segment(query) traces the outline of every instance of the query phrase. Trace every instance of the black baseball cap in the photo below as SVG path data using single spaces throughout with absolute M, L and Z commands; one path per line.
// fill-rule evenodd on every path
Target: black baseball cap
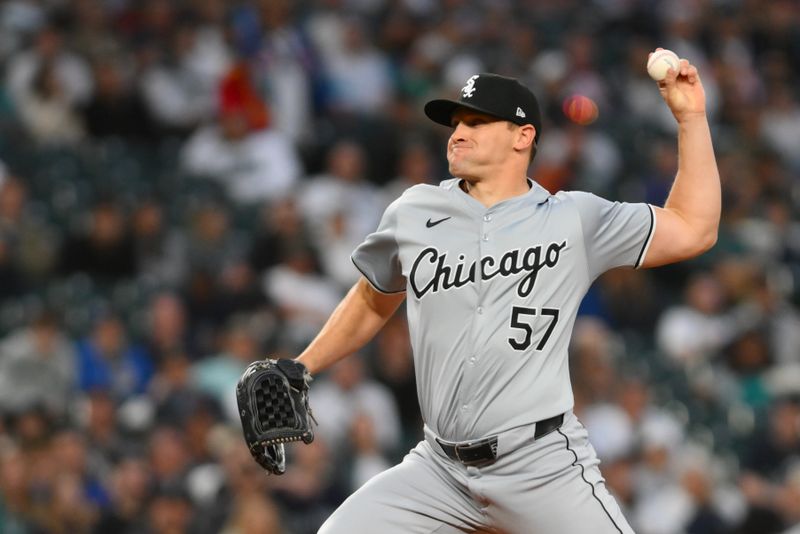
M 496 117 L 519 125 L 532 124 L 536 129 L 535 140 L 538 144 L 541 131 L 541 115 L 537 99 L 533 93 L 516 79 L 491 73 L 480 73 L 470 77 L 460 92 L 458 100 L 438 99 L 430 101 L 424 107 L 425 114 L 435 122 L 447 126 L 451 126 L 451 118 L 454 111 L 460 106 L 491 115 Z

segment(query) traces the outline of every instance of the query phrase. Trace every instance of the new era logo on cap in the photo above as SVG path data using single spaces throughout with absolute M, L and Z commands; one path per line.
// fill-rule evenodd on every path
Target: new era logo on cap
M 451 118 L 453 113 L 457 108 L 462 107 L 484 113 L 520 125 L 532 124 L 536 130 L 535 140 L 538 144 L 541 131 L 541 117 L 538 103 L 534 94 L 517 80 L 512 78 L 490 73 L 482 73 L 470 76 L 460 91 L 458 100 L 439 99 L 428 102 L 423 110 L 432 121 L 451 127 Z

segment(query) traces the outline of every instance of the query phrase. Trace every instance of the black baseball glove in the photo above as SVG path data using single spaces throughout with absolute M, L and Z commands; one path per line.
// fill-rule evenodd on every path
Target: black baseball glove
M 314 438 L 311 422 L 315 422 L 309 404 L 308 393 L 311 376 L 303 364 L 292 359 L 267 359 L 251 363 L 240 378 L 236 388 L 237 401 L 245 439 L 250 451 L 257 463 L 270 473 L 279 475 L 285 473 L 285 462 L 284 443 L 301 440 L 307 444 L 312 442 Z

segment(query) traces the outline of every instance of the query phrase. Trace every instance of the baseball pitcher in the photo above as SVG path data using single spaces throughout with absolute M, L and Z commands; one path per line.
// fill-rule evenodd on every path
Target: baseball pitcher
M 612 202 L 582 191 L 551 194 L 526 175 L 542 133 L 541 114 L 534 94 L 514 79 L 483 72 L 468 79 L 457 100 L 433 100 L 424 107 L 429 119 L 453 128 L 446 148 L 451 180 L 410 188 L 386 209 L 379 227 L 351 255 L 363 275 L 340 304 L 316 338 L 298 358 L 312 376 L 369 342 L 405 298 L 425 436 L 400 464 L 372 479 L 344 502 L 319 530 L 324 534 L 496 532 L 513 534 L 630 533 L 631 529 L 605 484 L 585 429 L 572 412 L 573 399 L 568 368 L 568 344 L 579 304 L 591 283 L 606 270 L 620 266 L 653 267 L 692 258 L 715 244 L 720 215 L 720 183 L 705 111 L 705 94 L 696 67 L 682 59 L 678 70 L 671 69 L 657 86 L 678 123 L 679 168 L 665 207 Z

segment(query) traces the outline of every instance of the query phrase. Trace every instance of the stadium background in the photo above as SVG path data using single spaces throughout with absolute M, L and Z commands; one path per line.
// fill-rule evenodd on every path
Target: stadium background
M 691 262 L 650 271 L 615 270 L 598 280 L 583 303 L 570 354 L 577 408 L 603 461 L 606 479 L 638 533 L 800 533 L 800 167 L 800 6 L 796 1 L 476 0 L 140 0 L 7 0 L 0 5 L 0 385 L 0 533 L 312 533 L 343 498 L 375 473 L 398 461 L 421 434 L 404 316 L 400 313 L 364 351 L 316 379 L 311 402 L 322 425 L 314 445 L 291 447 L 287 475 L 268 478 L 244 449 L 233 403 L 233 386 L 246 363 L 267 354 L 291 356 L 308 342 L 357 275 L 347 256 L 375 225 L 385 205 L 410 185 L 446 177 L 443 147 L 448 132 L 423 119 L 422 102 L 458 90 L 470 74 L 485 70 L 519 76 L 536 89 L 545 113 L 543 139 L 531 174 L 549 189 L 585 189 L 612 199 L 663 203 L 676 167 L 675 127 L 644 67 L 648 51 L 663 45 L 698 65 L 707 91 L 709 115 L 723 184 L 723 215 L 719 242 L 712 251 Z M 599 111 L 567 116 L 574 95 L 590 98 Z

